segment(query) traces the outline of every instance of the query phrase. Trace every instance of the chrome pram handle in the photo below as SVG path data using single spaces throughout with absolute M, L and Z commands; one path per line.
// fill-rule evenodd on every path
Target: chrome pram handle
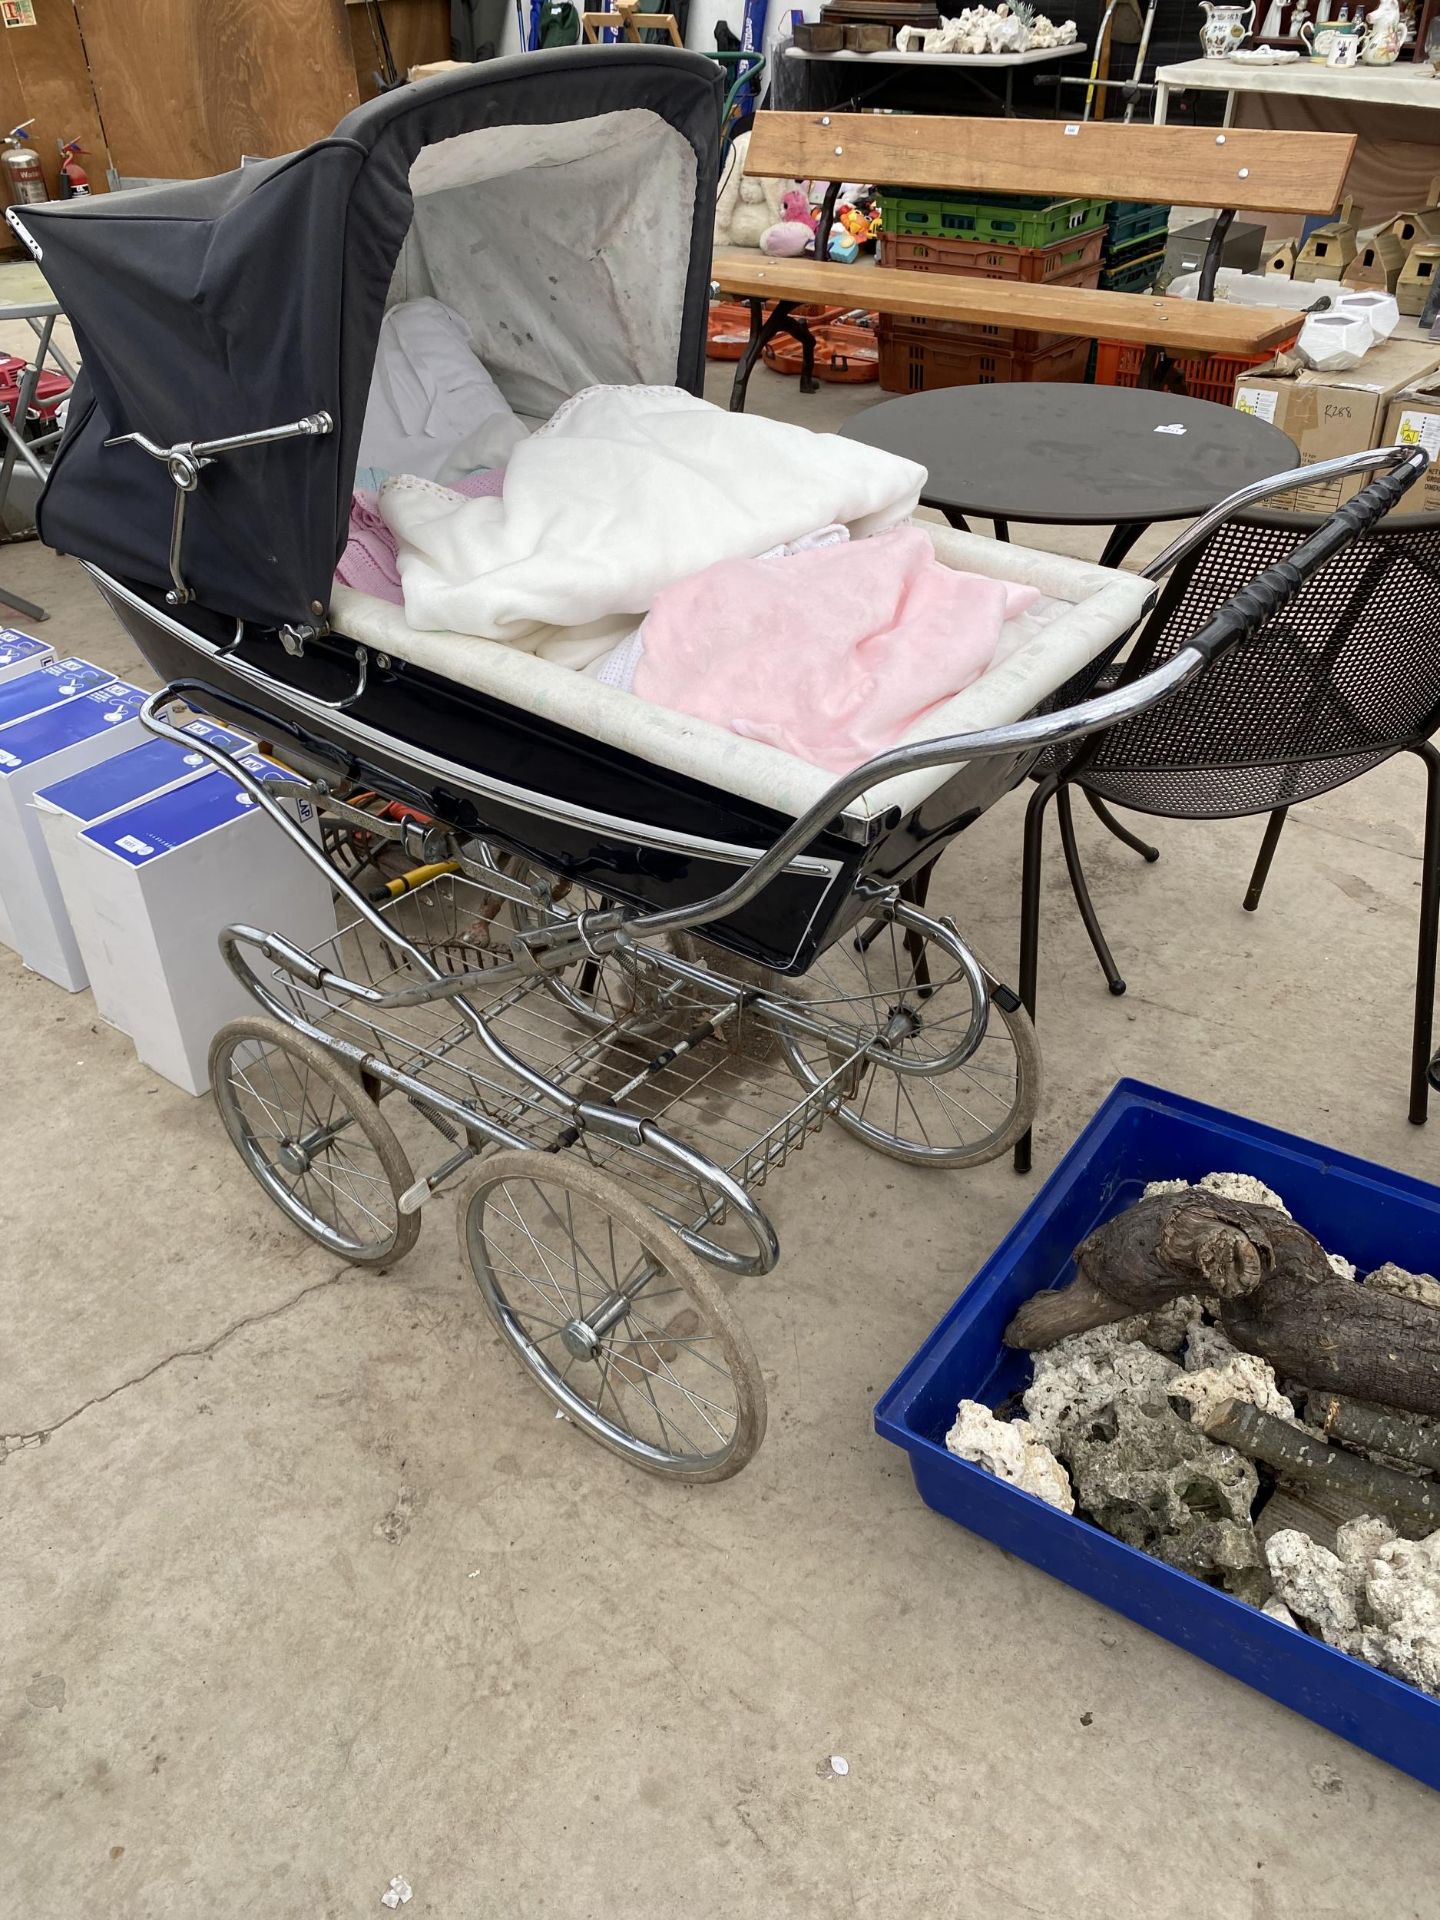
M 201 470 L 223 454 L 296 438 L 329 435 L 335 423 L 329 412 L 319 411 L 287 424 L 202 442 L 183 442 L 165 447 L 137 431 L 105 439 L 104 446 L 110 448 L 133 444 L 165 466 L 176 489 L 172 518 L 168 563 L 173 585 L 166 595 L 167 603 L 173 606 L 188 604 L 195 597 L 182 575 L 182 547 L 188 496 L 197 489 Z

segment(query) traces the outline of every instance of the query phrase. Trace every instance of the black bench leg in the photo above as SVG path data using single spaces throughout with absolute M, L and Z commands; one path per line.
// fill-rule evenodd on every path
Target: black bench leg
M 802 353 L 801 391 L 807 393 L 818 391 L 818 384 L 814 377 L 814 337 L 806 322 L 794 315 L 795 301 L 778 300 L 768 317 L 763 313 L 764 301 L 753 296 L 746 301 L 750 309 L 750 333 L 745 350 L 737 364 L 729 406 L 731 412 L 744 412 L 749 378 L 765 346 L 779 333 L 786 333 L 800 344 Z

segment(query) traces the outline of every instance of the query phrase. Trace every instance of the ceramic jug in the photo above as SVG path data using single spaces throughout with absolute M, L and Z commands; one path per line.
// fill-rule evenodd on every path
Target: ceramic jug
M 1364 63 L 1374 65 L 1390 65 L 1397 59 L 1404 41 L 1404 31 L 1398 0 L 1380 0 L 1365 17 L 1365 33 L 1360 56 Z
M 1257 9 L 1255 0 L 1249 0 L 1249 5 L 1217 4 L 1215 0 L 1201 0 L 1201 9 L 1206 17 L 1201 33 L 1203 51 L 1208 58 L 1227 58 L 1243 45 L 1254 24 Z
M 1357 40 L 1361 30 L 1360 21 L 1326 21 L 1317 28 L 1307 20 L 1298 27 L 1297 34 L 1312 60 L 1327 63 L 1337 42 L 1346 38 Z

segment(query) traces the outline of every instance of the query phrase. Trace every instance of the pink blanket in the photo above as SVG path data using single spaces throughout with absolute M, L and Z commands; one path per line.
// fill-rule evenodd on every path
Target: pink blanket
M 403 594 L 397 563 L 397 540 L 380 514 L 378 493 L 359 487 L 353 491 L 347 544 L 337 565 L 335 578 L 342 584 L 395 605 L 403 605 Z M 503 495 L 504 468 L 492 468 L 444 483 L 449 491 L 473 498 Z
M 929 539 L 918 528 L 900 528 L 848 544 L 776 559 L 721 562 L 660 592 L 640 632 L 643 651 L 632 682 L 635 693 L 664 706 L 702 718 L 838 773 L 899 742 L 925 714 L 969 685 L 991 665 L 1004 622 L 1022 612 L 1038 597 L 1035 589 L 957 571 L 940 564 Z

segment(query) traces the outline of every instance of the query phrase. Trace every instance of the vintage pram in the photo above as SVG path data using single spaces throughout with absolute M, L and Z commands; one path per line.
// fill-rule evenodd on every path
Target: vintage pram
M 45 540 L 83 560 L 164 686 L 145 710 L 152 730 L 175 738 L 178 702 L 242 726 L 306 776 L 327 828 L 319 845 L 281 796 L 219 748 L 191 738 L 334 883 L 338 932 L 309 952 L 275 929 L 230 928 L 221 946 L 262 1011 L 215 1036 L 212 1086 L 231 1140 L 273 1201 L 322 1245 L 355 1262 L 388 1265 L 413 1245 L 424 1200 L 465 1169 L 460 1243 L 503 1339 L 566 1415 L 631 1462 L 685 1480 L 721 1479 L 746 1464 L 765 1430 L 765 1390 L 727 1284 L 773 1267 L 779 1244 L 757 1190 L 827 1116 L 876 1149 L 922 1166 L 964 1167 L 1003 1153 L 1034 1116 L 1040 1062 L 1025 1011 L 915 884 L 950 839 L 1025 775 L 1038 752 L 1152 705 L 1265 620 L 1308 572 L 1396 500 L 1425 459 L 1385 452 L 1356 463 L 1391 469 L 1163 664 L 1075 705 L 1063 702 L 1132 632 L 1175 562 L 1189 563 L 1230 502 L 1180 539 L 1144 579 L 937 531 L 943 560 L 1036 583 L 1043 615 L 1009 662 L 930 717 L 928 730 L 842 779 L 487 640 L 411 631 L 400 610 L 331 587 L 346 528 L 361 424 L 386 298 L 433 292 L 466 315 L 512 407 L 537 422 L 592 383 L 701 385 L 720 98 L 717 68 L 691 55 L 641 47 L 530 55 L 403 88 L 360 109 L 314 147 L 219 178 L 10 213 L 75 325 L 85 366 L 39 518 Z M 439 1143 L 440 1160 L 417 1178 L 403 1135 Z

